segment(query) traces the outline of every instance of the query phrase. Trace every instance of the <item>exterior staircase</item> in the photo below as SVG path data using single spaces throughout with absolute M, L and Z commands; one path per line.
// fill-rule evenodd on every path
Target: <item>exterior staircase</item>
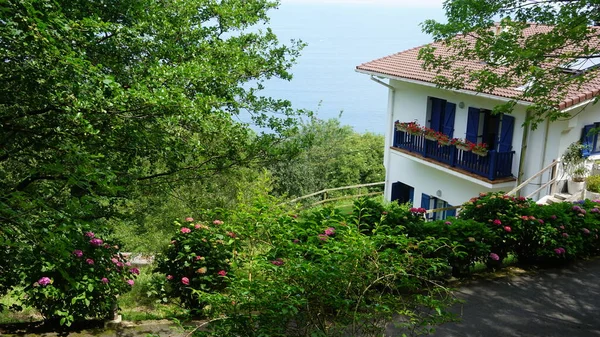
M 572 202 L 577 201 L 581 199 L 581 193 L 577 193 L 573 195 L 572 194 L 562 193 L 556 193 L 552 195 L 547 195 L 538 200 L 536 203 L 542 205 L 547 204 L 545 205 L 563 202 Z

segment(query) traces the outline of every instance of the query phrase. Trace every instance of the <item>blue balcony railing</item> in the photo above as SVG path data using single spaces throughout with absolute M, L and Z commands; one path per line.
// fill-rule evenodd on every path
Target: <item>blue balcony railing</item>
M 453 145 L 441 145 L 433 140 L 428 140 L 420 135 L 412 135 L 400 130 L 396 130 L 394 134 L 393 146 L 419 154 L 425 158 L 429 158 L 448 165 L 486 178 L 492 181 L 501 178 L 513 177 L 511 170 L 514 153 L 514 151 L 506 152 L 498 152 L 494 150 L 488 151 L 488 156 L 480 156 L 471 152 L 462 150 L 457 148 Z

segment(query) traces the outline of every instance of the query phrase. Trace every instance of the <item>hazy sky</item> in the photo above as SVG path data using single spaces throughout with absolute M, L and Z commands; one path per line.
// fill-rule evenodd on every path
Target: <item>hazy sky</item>
M 415 8 L 442 8 L 443 0 L 281 0 L 283 4 L 288 3 L 328 3 L 351 4 L 368 4 L 392 6 L 396 7 Z

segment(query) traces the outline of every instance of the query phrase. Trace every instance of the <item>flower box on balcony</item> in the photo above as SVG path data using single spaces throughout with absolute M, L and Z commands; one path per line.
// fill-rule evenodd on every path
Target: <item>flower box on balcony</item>
M 459 145 L 457 144 L 455 145 L 457 149 L 464 151 L 462 152 L 467 152 L 471 151 L 471 148 L 469 146 L 465 145 Z

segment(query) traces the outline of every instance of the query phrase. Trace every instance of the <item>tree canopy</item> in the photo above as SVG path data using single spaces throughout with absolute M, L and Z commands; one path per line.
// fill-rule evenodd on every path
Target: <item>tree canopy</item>
M 437 41 L 441 41 L 453 51 L 450 56 L 436 55 L 435 48 L 424 48 L 420 55 L 427 68 L 439 71 L 450 70 L 453 76 L 440 76 L 437 80 L 439 85 L 449 88 L 463 88 L 467 84 L 474 84 L 478 92 L 490 92 L 497 88 L 524 88 L 510 102 L 498 106 L 496 112 L 510 112 L 518 100 L 534 102 L 528 109 L 530 113 L 528 122 L 534 126 L 547 118 L 554 120 L 569 117 L 566 113 L 560 110 L 559 105 L 571 91 L 578 90 L 593 77 L 598 76 L 595 67 L 584 69 L 589 64 L 600 64 L 600 28 L 594 26 L 600 19 L 599 3 L 595 1 L 557 0 L 539 1 L 508 0 L 504 1 L 468 0 L 449 0 L 444 3 L 447 19 L 446 24 L 430 20 L 423 23 L 423 29 Z M 460 62 L 466 60 L 481 60 L 485 66 L 475 71 L 468 71 Z M 541 34 L 524 35 L 524 30 L 534 24 L 546 25 L 550 28 Z M 474 42 L 465 44 L 465 37 L 473 38 Z
M 270 159 L 289 150 L 289 142 L 282 142 L 289 130 L 295 129 L 297 111 L 292 109 L 289 102 L 260 96 L 264 81 L 273 77 L 291 79 L 289 70 L 303 45 L 297 40 L 283 46 L 269 28 L 259 29 L 254 25 L 268 23 L 268 11 L 276 8 L 279 2 L 269 0 L 109 1 L 7 0 L 0 8 L 0 122 L 3 131 L 0 137 L 0 238 L 0 246 L 8 246 L 21 239 L 25 245 L 50 243 L 46 232 L 53 229 L 84 224 L 99 224 L 125 208 L 132 191 L 144 186 L 149 188 L 161 183 L 179 185 L 232 167 Z M 248 121 L 266 132 L 258 133 L 242 121 Z M 0 282 L 6 274 L 0 265 Z

